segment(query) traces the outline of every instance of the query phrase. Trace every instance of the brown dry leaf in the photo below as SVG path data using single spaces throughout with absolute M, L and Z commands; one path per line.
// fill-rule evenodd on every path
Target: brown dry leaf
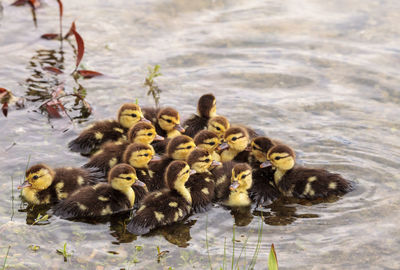
M 90 70 L 78 70 L 77 73 L 86 79 L 87 79 L 99 76 L 103 76 L 103 74 L 102 73 Z
M 42 68 L 47 71 L 49 71 L 56 74 L 61 74 L 64 72 L 59 69 L 55 67 L 49 66 L 47 67 Z
M 49 40 L 59 39 L 60 35 L 59 37 L 59 34 L 51 33 L 48 33 L 44 34 L 40 37 L 44 39 Z

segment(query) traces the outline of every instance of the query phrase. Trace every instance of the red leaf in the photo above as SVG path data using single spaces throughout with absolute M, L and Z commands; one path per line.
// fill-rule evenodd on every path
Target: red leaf
M 33 8 L 35 9 L 39 7 L 40 6 L 40 2 L 37 0 L 28 0 L 29 3 L 32 7 Z
M 44 34 L 40 37 L 47 40 L 52 40 L 57 39 L 59 38 L 59 34 L 49 33 L 45 34 Z
M 74 69 L 77 69 L 83 57 L 84 53 L 84 42 L 82 38 L 79 34 L 75 29 L 72 29 L 72 31 L 75 37 L 77 44 L 77 51 L 76 68 Z
M 67 38 L 71 35 L 73 34 L 73 30 L 77 31 L 76 30 L 75 22 L 74 21 L 71 25 L 71 26 L 69 30 L 65 36 L 64 38 L 66 39 Z
M 103 74 L 99 72 L 88 70 L 79 70 L 77 71 L 79 75 L 80 75 L 86 79 L 87 79 L 99 76 L 103 76 Z
M 0 88 L 0 93 L 9 92 L 8 90 L 4 88 Z
M 42 68 L 47 71 L 49 71 L 56 74 L 61 74 L 64 72 L 59 69 L 55 67 L 49 66 L 47 67 Z
M 10 5 L 16 6 L 20 6 L 24 5 L 29 1 L 27 0 L 16 0 L 15 2 Z
M 57 1 L 59 5 L 60 21 L 63 15 L 63 5 L 61 0 L 57 0 Z
M 62 117 L 58 111 L 57 106 L 55 105 L 51 105 L 49 104 L 50 102 L 45 105 L 46 111 L 47 111 L 50 118 L 62 118 Z
M 4 103 L 2 107 L 2 111 L 5 117 L 7 117 L 8 111 L 8 103 Z

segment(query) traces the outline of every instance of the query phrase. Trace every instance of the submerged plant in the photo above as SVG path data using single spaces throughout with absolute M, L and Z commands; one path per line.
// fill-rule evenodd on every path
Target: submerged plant
M 8 246 L 8 247 L 4 260 L 2 268 L 2 270 L 6 269 L 6 265 L 7 259 L 9 252 L 9 251 L 11 247 L 12 246 Z
M 149 89 L 147 93 L 148 97 L 151 94 L 155 102 L 156 107 L 159 107 L 159 104 L 160 94 L 162 91 L 154 80 L 155 78 L 160 76 L 163 75 L 159 72 L 160 68 L 160 64 L 159 66 L 158 64 L 153 67 L 155 68 L 149 67 L 148 68 L 148 74 L 146 78 L 145 79 L 144 86 L 147 86 Z

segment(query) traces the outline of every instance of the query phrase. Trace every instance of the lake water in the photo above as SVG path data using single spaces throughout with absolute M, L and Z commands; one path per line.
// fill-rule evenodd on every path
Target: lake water
M 16 7 L 3 0 L 0 9 L 0 86 L 26 98 L 26 108 L 22 110 L 11 108 L 7 118 L 0 116 L 0 267 L 10 246 L 6 264 L 12 269 L 208 269 L 210 260 L 214 269 L 231 269 L 233 256 L 241 269 L 249 265 L 257 246 L 258 232 L 262 225 L 261 245 L 255 269 L 266 269 L 270 245 L 274 243 L 281 269 L 400 269 L 400 138 L 400 49 L 400 2 L 395 0 L 305 1 L 208 0 L 190 1 L 175 0 L 129 1 L 64 1 L 63 30 L 65 34 L 73 20 L 84 40 L 86 50 L 82 63 L 85 68 L 102 72 L 106 76 L 84 80 L 74 80 L 70 74 L 75 68 L 74 39 L 69 43 L 39 39 L 42 34 L 58 32 L 58 2 L 48 0 L 36 10 L 37 28 L 33 22 L 30 6 Z M 153 99 L 147 96 L 143 83 L 148 66 L 160 65 L 162 75 L 155 80 L 162 90 L 160 105 L 177 107 L 184 119 L 195 111 L 198 96 L 211 91 L 217 96 L 217 113 L 226 116 L 233 122 L 246 124 L 267 135 L 287 143 L 296 149 L 299 164 L 334 171 L 355 182 L 357 189 L 335 201 L 313 204 L 282 201 L 261 209 L 232 211 L 216 205 L 208 214 L 194 215 L 184 222 L 143 237 L 135 237 L 124 230 L 124 216 L 109 222 L 93 224 L 67 221 L 51 216 L 49 221 L 30 226 L 39 213 L 45 214 L 45 210 L 25 211 L 16 187 L 22 179 L 30 155 L 30 164 L 43 162 L 54 166 L 81 166 L 87 159 L 67 150 L 67 143 L 92 121 L 114 117 L 120 104 L 138 99 L 141 106 L 154 104 Z M 87 91 L 87 100 L 93 108 L 93 114 L 86 120 L 87 113 L 71 100 L 66 99 L 71 118 L 50 119 L 38 109 L 60 82 L 64 84 L 66 94 L 81 86 Z M 65 244 L 72 255 L 66 263 L 55 251 Z M 49 65 L 62 69 L 65 73 L 58 75 L 42 70 Z M 167 254 L 157 262 L 158 247 Z M 30 245 L 40 246 L 40 250 L 32 251 Z

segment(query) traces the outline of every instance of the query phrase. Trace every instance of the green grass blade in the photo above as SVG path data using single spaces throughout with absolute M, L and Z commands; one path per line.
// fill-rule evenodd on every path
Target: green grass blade
M 7 252 L 5 257 L 3 265 L 2 270 L 5 270 L 7 260 L 10 248 L 12 247 L 10 246 L 8 246 Z
M 274 246 L 274 244 L 271 244 L 271 247 L 268 262 L 268 269 L 271 270 L 278 270 L 278 263 L 276 254 Z
M 212 266 L 210 254 L 209 250 L 208 235 L 208 213 L 206 216 L 206 246 L 209 262 L 210 269 L 212 270 Z
M 233 225 L 233 229 L 232 244 L 233 244 L 232 251 L 232 255 L 231 270 L 235 269 L 234 268 L 234 263 L 235 247 L 235 225 Z

